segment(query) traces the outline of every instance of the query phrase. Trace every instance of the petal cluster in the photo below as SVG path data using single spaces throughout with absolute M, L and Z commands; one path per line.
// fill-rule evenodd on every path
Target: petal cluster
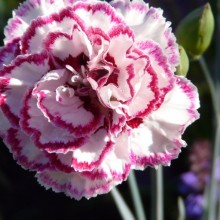
M 186 145 L 181 136 L 188 125 L 198 118 L 197 108 L 199 107 L 198 94 L 194 85 L 187 79 L 173 75 L 179 60 L 179 55 L 177 43 L 169 24 L 163 16 L 161 9 L 150 7 L 141 0 L 115 0 L 109 3 L 91 0 L 84 1 L 64 0 L 26 0 L 14 13 L 5 29 L 5 44 L 0 50 L 0 135 L 19 164 L 26 169 L 34 171 L 39 182 L 46 187 L 78 199 L 84 197 L 88 198 L 110 191 L 112 187 L 127 179 L 130 169 L 143 169 L 148 166 L 169 165 L 171 160 L 177 157 L 182 147 Z

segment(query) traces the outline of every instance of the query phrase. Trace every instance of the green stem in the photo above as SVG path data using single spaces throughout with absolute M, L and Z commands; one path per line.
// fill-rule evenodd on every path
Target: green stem
M 214 111 L 216 119 L 218 120 L 218 114 L 219 116 L 218 111 L 219 113 L 218 108 L 219 110 L 218 105 L 216 93 L 216 89 L 213 81 L 211 77 L 211 74 L 206 63 L 205 59 L 201 56 L 199 60 L 198 60 L 203 71 L 204 75 L 209 87 L 212 101 Z
M 217 209 L 218 207 L 217 214 L 218 212 L 217 216 L 217 219 L 220 219 L 220 202 L 218 200 L 218 206 Z
M 151 219 L 154 220 L 163 220 L 164 214 L 163 193 L 163 170 L 162 166 L 158 166 L 158 169 L 156 170 L 152 170 L 152 174 L 151 179 L 152 177 L 152 184 L 151 182 L 152 187 L 151 202 L 152 200 L 151 216 L 152 214 Z
M 136 215 L 138 220 L 146 220 L 145 213 L 144 215 L 144 210 L 140 195 L 137 184 L 134 171 L 131 171 L 128 178 L 128 182 L 131 193 L 133 200 L 135 211 Z
M 205 218 L 203 219 L 210 220 L 216 220 L 217 212 L 217 197 L 216 199 L 217 191 L 217 181 L 216 177 L 217 171 L 219 151 L 220 141 L 220 128 L 219 113 L 218 98 L 218 94 L 213 81 L 210 73 L 206 63 L 203 57 L 199 58 L 199 62 L 203 71 L 205 77 L 207 81 L 209 87 L 213 105 L 213 107 L 216 119 L 216 124 L 217 128 L 216 129 L 215 140 L 212 158 L 212 164 L 211 179 L 207 189 L 207 198 L 205 210 Z M 217 84 L 218 86 L 218 81 Z
M 161 166 L 159 166 L 157 171 L 156 172 L 156 182 L 157 192 L 156 197 L 157 201 L 156 210 L 157 211 L 156 220 L 163 220 L 164 213 L 163 212 L 163 167 Z
M 217 175 L 218 161 L 219 150 L 220 142 L 220 124 L 218 123 L 216 132 L 214 149 L 213 153 L 212 166 L 211 179 L 209 187 L 208 204 L 207 216 L 207 220 L 216 220 L 217 212 L 217 200 L 218 186 L 218 182 L 216 176 Z
M 220 78 L 219 74 L 220 70 L 220 46 L 219 42 L 220 36 L 220 0 L 216 0 L 217 4 L 216 11 L 217 11 L 216 16 L 216 36 L 215 40 L 216 46 L 215 66 L 215 78 L 216 84 L 217 102 L 219 106 L 220 104 Z M 218 213 L 216 217 L 218 218 L 216 219 L 220 219 L 220 203 L 218 200 L 218 208 L 217 213 Z M 219 151 L 217 156 L 220 157 L 220 153 Z M 220 151 L 220 149 L 217 150 Z
M 178 209 L 179 213 L 178 220 L 185 220 L 186 219 L 185 208 L 184 202 L 182 198 L 183 197 L 178 197 Z
M 119 192 L 116 187 L 111 190 L 111 194 L 119 211 L 121 215 L 122 219 L 127 220 L 135 220 L 135 218 L 131 212 L 128 206 L 127 205 Z

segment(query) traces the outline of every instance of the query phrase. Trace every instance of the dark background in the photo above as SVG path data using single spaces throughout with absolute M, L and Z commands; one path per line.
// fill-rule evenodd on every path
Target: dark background
M 76 201 L 67 197 L 61 193 L 55 193 L 50 190 L 47 191 L 37 183 L 33 173 L 22 169 L 13 159 L 6 146 L 0 141 L 0 220 L 42 220 L 49 219 L 58 220 L 89 219 L 115 219 L 113 220 L 121 219 L 110 193 L 93 198 L 89 200 L 83 199 L 80 201 Z M 198 86 L 200 95 L 201 105 L 200 112 L 201 118 L 187 129 L 183 138 L 188 143 L 189 147 L 183 149 L 178 159 L 173 161 L 170 167 L 166 167 L 164 171 L 165 193 L 164 197 L 165 209 L 165 220 L 177 220 L 177 215 L 178 179 L 181 174 L 189 169 L 188 156 L 191 143 L 197 139 L 202 138 L 213 139 L 213 114 L 209 91 L 201 70 L 197 62 L 192 62 L 190 68 L 190 70 L 187 77 L 192 80 L 192 82 Z M 165 17 L 172 22 L 172 26 L 174 30 L 181 19 L 188 13 L 194 9 L 204 4 L 207 1 L 201 0 L 149 0 L 150 5 L 163 8 Z M 149 220 L 151 203 L 150 194 L 151 190 L 150 173 L 150 167 L 143 171 L 137 171 L 136 174 L 145 210 Z M 21 1 L 17 0 L 0 0 L 0 45 L 3 45 L 3 29 L 7 22 L 7 19 L 11 17 L 12 10 L 16 8 Z M 131 199 L 127 182 L 123 182 L 118 188 L 128 203 L 131 209 L 133 210 L 132 200 Z M 210 67 L 212 67 L 215 54 L 215 42 L 213 39 L 213 43 L 205 55 Z M 212 7 L 215 13 L 215 1 L 210 1 Z

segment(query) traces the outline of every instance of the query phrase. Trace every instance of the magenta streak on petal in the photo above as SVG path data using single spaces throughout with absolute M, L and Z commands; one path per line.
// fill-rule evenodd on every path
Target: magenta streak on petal
M 81 175 L 86 177 L 92 180 L 96 180 L 98 179 L 100 180 L 108 178 L 108 177 L 107 173 L 101 168 L 99 170 L 99 165 L 98 167 L 90 172 L 91 171 L 83 171 L 82 170 Z M 62 163 L 59 159 L 58 159 L 56 154 L 50 154 L 52 164 L 58 169 L 66 173 L 71 173 L 75 171 L 74 168 Z M 117 181 L 122 181 L 126 179 L 129 173 L 130 169 L 130 164 L 126 164 L 124 167 L 123 173 L 120 173 L 116 171 L 110 169 L 110 174 L 111 172 L 112 177 L 109 177 L 111 179 Z
M 97 82 L 108 74 L 108 71 L 105 69 L 96 69 L 91 71 L 86 75 L 91 78 Z
M 137 156 L 133 151 L 131 151 L 130 156 L 131 163 L 136 165 L 144 167 L 148 166 L 155 167 L 153 166 L 162 164 L 165 165 L 169 164 L 171 160 L 176 158 L 176 154 L 174 155 L 169 154 L 165 153 L 161 154 L 155 153 L 152 155 L 148 157 L 144 156 L 146 157 Z
M 19 117 L 12 113 L 11 109 L 10 108 L 7 104 L 3 103 L 2 102 L 1 107 L 2 111 L 9 121 L 13 126 L 18 127 L 19 125 L 19 119 L 20 121 Z M 5 103 L 6 99 L 6 97 L 4 100 Z
M 4 93 L 9 89 L 8 86 L 10 82 L 10 78 L 2 77 L 0 77 L 0 94 Z
M 11 90 L 6 86 L 8 86 L 10 82 L 10 78 L 6 78 L 2 77 L 1 79 L 0 77 L 0 95 L 1 99 L 0 103 L 0 107 L 2 110 L 2 111 L 7 118 L 13 126 L 17 127 L 19 123 L 19 117 L 12 113 L 11 109 L 9 108 L 11 107 L 6 104 L 7 98 L 8 97 L 3 94 L 8 91 L 9 90 Z
M 11 148 L 11 150 L 15 158 L 21 166 L 25 168 L 25 169 L 29 169 L 33 171 L 42 171 L 46 169 L 50 169 L 52 166 L 49 162 L 44 164 L 40 163 L 39 163 L 36 161 L 30 161 L 28 157 L 26 157 L 22 152 L 22 148 L 24 147 L 20 145 L 20 141 L 17 137 L 18 130 L 13 128 L 10 128 L 7 133 L 7 143 L 10 144 Z M 44 154 L 45 158 L 49 159 L 49 158 L 46 152 L 41 154 Z
M 123 115 L 120 116 L 118 120 L 114 123 L 113 118 L 113 113 L 111 112 L 110 111 L 109 116 L 110 124 L 109 122 L 110 126 L 110 131 L 112 134 L 116 134 L 121 131 L 126 122 L 126 117 Z
M 106 83 L 105 84 L 105 85 L 112 84 L 116 86 L 117 87 L 119 87 L 118 82 L 118 78 L 119 70 L 118 69 L 114 69 L 113 71 L 109 76 Z
M 110 5 L 104 2 L 96 2 L 96 4 L 92 4 L 89 2 L 84 2 L 78 1 L 80 2 L 76 2 L 73 6 L 72 9 L 75 11 L 82 9 L 83 9 L 88 12 L 90 12 L 90 10 L 93 14 L 97 12 L 97 11 L 101 11 L 105 14 L 109 16 L 110 16 L 112 24 L 113 22 L 117 24 L 121 23 L 124 24 L 126 23 L 117 15 L 117 14 Z
M 12 124 L 12 125 L 17 126 L 18 126 L 19 122 L 19 117 L 13 113 L 12 112 L 10 107 L 7 103 L 6 105 L 7 99 L 7 91 L 11 90 L 10 89 L 9 82 L 10 82 L 10 78 L 0 78 L 0 96 L 5 98 L 3 100 L 1 97 L 1 108 L 5 115 Z M 36 54 L 28 56 L 21 56 L 19 57 L 13 62 L 9 65 L 4 67 L 5 68 L 1 71 L 1 75 L 5 76 L 8 75 L 10 76 L 11 72 L 16 68 L 23 64 L 24 62 L 28 62 L 29 63 L 34 62 L 35 64 L 42 65 L 47 57 L 47 54 L 43 53 L 44 54 Z M 2 94 L 2 93 L 6 93 L 6 96 Z M 9 86 L 8 88 L 6 87 Z
M 77 170 L 86 171 L 90 171 L 98 167 L 101 163 L 105 157 L 109 152 L 110 151 L 111 151 L 113 146 L 113 142 L 109 141 L 106 144 L 106 145 L 100 155 L 98 159 L 95 161 L 89 162 L 91 163 L 85 162 L 80 162 L 76 159 L 78 158 L 73 158 L 72 161 L 72 166 Z
M 82 99 L 85 98 L 83 107 L 88 111 L 93 114 L 93 119 L 87 124 L 83 126 L 82 125 L 74 126 L 70 123 L 68 123 L 63 120 L 61 115 L 57 115 L 55 116 L 52 114 L 51 114 L 49 109 L 44 105 L 43 104 L 44 98 L 45 100 L 45 95 L 43 91 L 41 91 L 37 93 L 38 95 L 38 104 L 40 108 L 50 119 L 56 126 L 61 127 L 67 130 L 71 133 L 74 133 L 74 135 L 79 136 L 84 136 L 90 133 L 95 131 L 98 127 L 102 126 L 101 121 L 102 123 L 102 118 L 101 113 L 100 113 L 98 108 L 95 108 L 88 97 L 82 97 Z
M 103 38 L 104 40 L 109 42 L 110 41 L 109 37 L 103 30 L 98 27 L 90 27 L 85 30 L 84 31 L 86 34 L 89 40 L 94 44 L 100 45 L 101 42 L 100 41 L 101 39 L 99 38 Z
M 0 94 L 0 106 L 1 106 L 5 103 L 6 99 L 6 97 Z
M 177 83 L 184 92 L 188 97 L 191 101 L 190 111 L 191 110 L 195 110 L 196 108 L 194 102 L 195 104 L 195 99 L 196 99 L 194 90 L 193 90 L 192 86 L 191 86 L 185 82 L 184 81 L 182 78 L 177 78 L 177 82 L 176 80 Z
M 107 178 L 107 174 L 103 171 L 105 170 L 100 169 L 102 170 L 93 169 L 95 170 L 90 171 L 92 172 L 88 171 L 81 172 L 81 175 L 87 177 L 89 179 L 94 180 L 101 179 L 99 180 L 105 179 Z
M 154 94 L 155 97 L 148 103 L 147 104 L 146 108 L 141 111 L 137 112 L 135 116 L 136 117 L 142 117 L 146 116 L 155 109 L 155 106 L 158 102 L 159 95 L 158 84 L 158 80 L 157 75 L 153 70 L 151 67 L 151 65 L 148 65 L 146 71 L 148 71 L 144 74 L 150 74 L 152 79 L 148 87 L 149 87 Z M 132 78 L 135 75 L 133 65 L 131 64 L 127 70 L 129 74 L 129 76 L 131 76 L 132 77 L 128 79 L 128 83 L 131 89 L 131 93 L 134 97 L 134 90 L 130 82 Z M 127 118 L 129 118 L 129 115 L 126 114 Z
M 149 65 L 149 60 L 148 56 L 144 55 L 141 51 L 135 48 L 133 50 L 133 47 L 131 51 L 129 48 L 127 57 L 133 60 L 133 62 L 134 62 L 139 59 L 145 59 L 146 61 L 146 65 L 144 71 L 146 71 L 146 70 Z M 134 77 L 135 75 L 134 68 L 134 64 L 130 64 L 126 69 L 128 73 L 129 77 L 127 80 L 128 86 L 129 84 L 130 92 L 130 93 L 132 97 L 136 94 L 135 93 L 134 89 L 131 83 L 131 81 Z M 138 56 L 139 57 L 135 57 L 129 53 L 133 52 L 137 54 Z M 154 74 L 152 74 L 151 73 L 152 79 L 153 77 L 152 75 L 153 75 L 157 76 Z M 129 104 L 129 101 L 128 102 Z
M 169 80 L 169 84 L 166 87 L 160 88 L 160 95 L 156 107 L 159 108 L 162 103 L 164 99 L 166 94 L 173 88 L 175 80 L 174 77 L 174 75 L 167 64 L 167 58 L 164 56 L 162 51 L 160 47 L 152 42 L 153 41 L 144 41 L 146 42 L 142 42 L 139 44 L 139 48 L 144 51 L 145 50 L 151 50 L 148 52 L 150 56 L 154 56 L 153 57 L 159 66 L 163 68 L 166 75 Z M 151 66 L 151 72 L 154 71 L 153 68 L 153 66 Z M 160 75 L 160 73 L 158 73 L 154 72 L 158 75 Z
M 70 18 L 77 22 L 77 24 L 82 28 L 80 29 L 84 30 L 84 27 L 83 22 L 77 15 L 72 12 L 74 11 L 70 9 L 72 8 L 67 7 L 67 8 L 62 10 L 59 14 L 55 13 L 50 15 L 50 16 L 39 17 L 33 21 L 23 36 L 21 40 L 22 50 L 23 54 L 28 53 L 29 47 L 29 43 L 31 39 L 35 34 L 36 36 L 36 30 L 41 27 L 45 25 L 48 25 L 54 22 L 60 22 L 65 18 Z
M 91 187 L 87 189 L 81 190 L 80 191 L 75 187 L 73 187 L 71 183 L 67 182 L 60 184 L 51 178 L 50 177 L 48 174 L 44 173 L 39 173 L 39 177 L 42 184 L 55 190 L 60 192 L 64 192 L 67 196 L 74 197 L 79 200 L 80 199 L 84 196 L 88 196 L 91 197 L 91 195 L 96 195 L 96 191 L 102 191 L 102 193 L 107 193 L 110 189 L 110 187 L 111 181 L 107 182 L 105 182 L 101 185 L 98 185 L 98 183 L 95 187 Z
M 135 77 L 134 68 L 133 64 L 130 64 L 130 65 L 126 67 L 126 71 L 127 71 L 129 77 L 128 78 L 126 81 L 127 81 L 130 91 L 130 94 L 132 98 L 135 94 L 135 91 L 132 84 L 131 85 L 131 80 Z
M 148 8 L 147 8 L 145 3 L 132 2 L 130 5 L 130 8 L 136 10 L 137 10 L 141 13 L 147 13 Z
M 31 136 L 34 142 L 39 149 L 45 150 L 51 152 L 59 151 L 59 153 L 65 153 L 69 151 L 70 150 L 74 150 L 82 146 L 86 141 L 87 137 L 81 137 L 76 139 L 76 140 L 66 143 L 60 142 L 56 142 L 46 143 L 44 144 L 40 142 L 40 137 L 45 134 L 43 134 L 35 128 L 30 127 L 29 123 L 28 122 L 31 117 L 30 117 L 28 112 L 30 108 L 28 104 L 29 100 L 30 98 L 31 100 L 32 92 L 32 88 L 26 96 L 24 102 L 24 106 L 21 112 L 22 119 L 21 120 L 20 124 L 25 132 Z
M 189 108 L 187 110 L 191 117 L 190 116 L 189 122 L 193 121 L 197 119 L 198 119 L 199 115 L 196 110 L 198 108 L 195 105 L 197 99 L 196 95 L 195 88 L 191 87 L 194 85 L 191 85 L 182 79 L 183 78 L 178 77 L 176 82 L 180 87 L 183 91 L 188 97 L 191 102 L 191 104 Z M 186 127 L 187 125 L 188 127 L 188 123 L 186 123 L 186 124 L 182 126 L 181 133 L 183 133 Z
M 127 123 L 130 127 L 134 129 L 134 128 L 138 128 L 140 124 L 144 123 L 143 122 L 143 119 L 141 118 L 136 118 L 132 119 L 128 121 L 127 122 Z
M 158 88 L 158 80 L 157 75 L 154 71 L 151 65 L 149 65 L 147 69 L 147 72 L 152 76 L 152 80 L 149 85 L 149 89 L 150 87 L 153 92 L 154 92 L 155 98 L 151 101 L 150 102 L 147 109 L 146 109 L 138 114 L 137 116 L 146 116 L 151 112 L 154 110 L 155 110 L 155 106 L 158 105 L 159 101 L 161 101 L 160 105 L 162 102 L 162 100 L 160 100 L 161 94 L 160 96 L 160 92 Z
M 112 176 L 114 181 L 122 181 L 126 180 L 129 174 L 130 170 L 131 164 L 125 164 L 124 172 L 123 173 L 119 173 L 116 171 L 111 171 Z
M 33 10 L 35 9 L 33 8 L 36 8 L 42 5 L 42 1 L 42 0 L 30 0 L 28 1 L 27 1 L 21 4 L 21 5 L 18 9 L 17 11 L 16 9 L 16 15 L 19 16 L 23 17 L 27 16 L 30 11 Z M 54 2 L 54 0 L 46 0 L 47 4 L 48 2 L 52 5 Z M 43 0 L 43 2 L 45 2 L 45 0 Z
M 16 17 L 11 20 L 9 22 L 8 26 L 6 26 L 5 31 L 6 35 L 7 35 L 12 39 L 8 42 L 7 43 L 13 42 L 12 41 L 14 40 L 14 36 L 13 35 L 16 30 L 19 30 L 20 26 L 21 24 L 22 26 L 22 21 L 17 17 Z
M 10 62 L 14 59 L 20 54 L 20 50 L 19 46 L 20 38 L 17 38 L 15 39 L 9 43 L 8 42 L 5 46 L 0 49 L 0 70 L 2 69 L 3 69 L 3 64 L 6 65 L 10 64 Z M 0 71 L 0 76 L 2 75 Z
M 23 3 L 16 12 L 17 17 L 18 16 L 25 17 L 28 13 L 29 12 L 35 8 L 36 7 L 40 5 L 40 1 L 38 0 L 30 0 L 28 1 Z
M 112 66 L 117 67 L 117 65 L 116 65 L 114 57 L 112 56 L 108 53 L 107 52 L 106 56 L 105 56 L 103 61 L 107 63 L 107 64 L 111 64 Z
M 105 86 L 107 79 L 108 81 L 109 71 L 103 68 L 104 69 L 99 69 L 90 71 L 87 75 L 88 78 L 92 78 L 93 80 L 97 82 L 98 86 L 98 88 L 101 88 L 104 84 Z
M 114 8 L 118 9 L 117 8 L 121 9 L 119 8 L 124 8 L 130 11 L 132 10 L 136 10 L 140 12 L 140 13 L 144 13 L 146 14 L 149 9 L 148 8 L 144 2 L 143 3 L 139 2 L 141 3 L 137 2 L 129 2 L 129 4 L 127 0 L 127 2 L 125 1 L 116 1 L 111 2 L 111 4 Z
M 46 50 L 50 51 L 51 50 L 51 46 L 55 43 L 55 41 L 61 37 L 64 37 L 70 40 L 73 38 L 69 35 L 68 34 L 56 31 L 57 32 L 50 32 L 47 36 L 47 37 L 44 42 L 44 46 Z
M 117 37 L 122 34 L 122 35 L 126 35 L 133 40 L 134 40 L 135 36 L 134 38 L 134 34 L 132 30 L 132 29 L 127 26 L 120 24 L 118 25 L 113 27 L 109 32 L 109 37 L 112 38 Z
M 83 53 L 79 54 L 78 56 L 74 57 L 70 55 L 66 58 L 64 59 L 66 60 L 62 60 L 58 57 L 55 57 L 54 55 L 54 60 L 62 67 L 67 66 L 65 65 L 69 65 L 75 70 L 77 70 L 75 71 L 79 73 L 81 72 L 81 68 L 82 66 L 86 67 L 87 63 L 89 60 L 89 58 Z
M 58 160 L 57 154 L 53 153 L 50 154 L 51 163 L 59 170 L 63 172 L 68 173 L 75 172 L 75 171 L 72 167 L 62 163 L 59 159 Z
M 168 60 L 170 64 L 177 65 L 179 62 L 179 56 L 177 47 L 175 38 L 173 34 L 172 34 L 170 29 L 168 29 L 164 34 L 164 35 L 167 40 L 167 48 L 166 48 L 167 50 L 170 49 L 168 56 Z
M 51 47 L 56 41 L 58 39 L 61 37 L 65 37 L 66 39 L 71 40 L 73 39 L 73 36 L 66 33 L 65 33 L 58 31 L 54 31 L 56 32 L 51 32 L 49 33 L 44 41 L 44 45 L 46 50 L 50 51 L 51 49 Z M 72 29 L 73 29 L 72 31 L 72 35 L 74 31 L 76 28 L 79 32 L 80 31 L 80 27 L 79 26 L 75 24 Z
M 104 171 L 105 170 L 101 168 L 98 170 L 94 170 L 90 172 L 86 171 L 81 173 L 83 175 L 81 176 L 86 176 L 88 178 L 92 180 L 96 180 L 101 179 L 99 180 L 106 179 L 110 179 L 116 181 L 120 181 L 118 182 L 124 181 L 127 177 L 130 171 L 131 164 L 125 164 L 124 167 L 124 169 L 122 173 L 116 172 L 118 171 L 112 170 L 110 168 L 111 177 L 108 177 L 108 174 Z
M 25 55 L 19 56 L 14 60 L 13 61 L 10 65 L 5 66 L 3 70 L 1 71 L 1 75 L 3 76 L 7 74 L 11 74 L 12 71 L 16 68 L 23 64 L 24 62 L 31 63 L 33 62 L 34 63 L 38 65 L 43 65 L 45 61 L 48 57 L 48 54 L 46 52 L 42 52 L 44 53 L 29 55 Z
M 139 44 L 141 50 L 149 49 L 150 51 L 149 55 L 153 56 L 158 65 L 163 68 L 169 79 L 169 85 L 167 87 L 163 88 L 163 90 L 165 94 L 170 91 L 173 87 L 174 83 L 174 75 L 171 71 L 166 61 L 167 61 L 167 59 L 163 54 L 163 52 L 161 48 L 153 42 L 151 41 L 146 41 Z

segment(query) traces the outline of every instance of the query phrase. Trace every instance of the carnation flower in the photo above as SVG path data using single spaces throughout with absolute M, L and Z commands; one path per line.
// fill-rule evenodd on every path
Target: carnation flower
M 180 138 L 186 127 L 199 117 L 196 109 L 199 107 L 198 95 L 195 86 L 185 78 L 173 75 L 179 62 L 178 46 L 169 24 L 163 16 L 161 9 L 151 7 L 140 0 L 129 1 L 125 0 L 116 0 L 109 3 L 91 0 L 85 1 L 63 0 L 27 0 L 13 14 L 5 30 L 4 46 L 0 49 L 0 134 L 15 159 L 24 168 L 36 172 L 36 177 L 40 184 L 57 192 L 63 192 L 67 195 L 79 199 L 83 197 L 89 198 L 109 191 L 118 184 L 127 179 L 131 169 L 143 169 L 148 166 L 169 165 L 172 159 L 177 158 L 180 151 L 187 144 Z

